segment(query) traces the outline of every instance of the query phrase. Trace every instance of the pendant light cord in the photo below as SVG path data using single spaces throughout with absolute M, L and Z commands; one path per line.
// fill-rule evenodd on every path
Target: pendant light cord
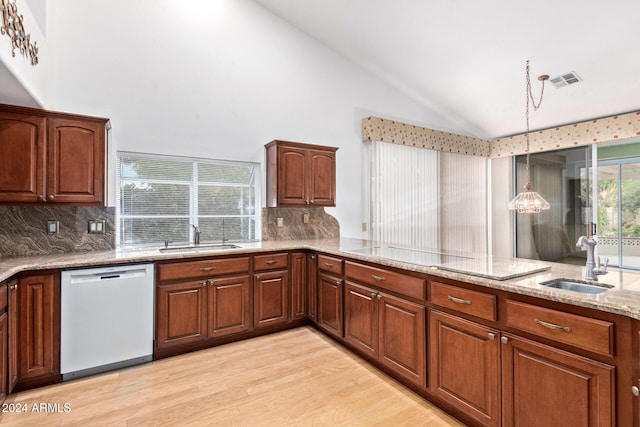
M 529 135 L 530 131 L 529 118 L 529 106 L 532 105 L 535 112 L 540 108 L 543 98 L 545 83 L 549 76 L 540 76 L 539 79 L 542 83 L 542 87 L 539 100 L 536 104 L 532 92 L 530 76 L 530 71 L 529 60 L 527 60 L 526 65 L 526 106 L 525 110 L 526 126 L 526 149 L 527 153 L 526 158 L 526 180 L 525 189 L 530 190 L 532 187 L 530 180 L 530 146 Z

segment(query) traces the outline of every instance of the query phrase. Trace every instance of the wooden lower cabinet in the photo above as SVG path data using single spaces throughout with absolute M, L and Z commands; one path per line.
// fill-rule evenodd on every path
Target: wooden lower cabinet
M 502 361 L 503 426 L 549 426 L 556 425 L 565 427 L 578 426 L 616 426 L 615 411 L 615 367 L 510 334 L 503 334 Z
M 207 337 L 207 280 L 180 283 L 159 285 L 156 290 L 156 320 L 157 324 L 156 339 L 157 348 L 167 348 L 197 342 Z
M 8 313 L 6 312 L 0 315 L 0 403 L 2 403 L 8 394 L 7 390 L 8 388 Z
M 9 282 L 8 299 L 8 327 L 9 349 L 8 392 L 18 389 L 23 389 L 58 382 L 60 378 L 60 301 L 59 283 L 54 273 L 43 273 L 36 275 L 24 276 L 16 280 Z
M 269 272 L 256 274 L 254 278 L 254 326 L 258 328 L 287 322 L 290 319 L 289 312 L 288 290 L 289 286 L 288 271 L 271 271 Z
M 250 280 L 248 275 L 243 276 L 212 279 L 208 281 L 209 286 L 208 293 L 208 337 L 217 337 L 247 331 L 252 328 L 251 309 Z
M 318 269 L 318 258 L 317 254 L 313 253 L 308 255 L 307 260 L 307 315 L 310 320 L 315 323 L 317 322 L 317 291 Z
M 414 383 L 422 387 L 426 387 L 426 340 L 425 307 L 421 305 L 348 281 L 345 287 L 345 318 L 344 339 L 364 353 L 376 359 L 385 366 Z
M 501 409 L 500 372 L 501 368 L 499 331 L 462 318 L 435 310 L 430 310 L 429 333 L 430 354 L 429 358 L 430 392 L 436 397 L 457 408 L 482 425 L 489 426 L 500 426 L 501 418 Z
M 295 320 L 305 318 L 307 315 L 307 284 L 308 272 L 307 254 L 303 252 L 291 253 L 290 269 L 291 289 L 291 319 Z
M 325 331 L 339 338 L 343 338 L 343 280 L 333 276 L 322 273 L 318 274 L 317 291 L 317 325 Z
M 8 349 L 7 394 L 10 394 L 14 389 L 18 381 L 18 303 L 17 280 L 13 280 L 8 283 Z

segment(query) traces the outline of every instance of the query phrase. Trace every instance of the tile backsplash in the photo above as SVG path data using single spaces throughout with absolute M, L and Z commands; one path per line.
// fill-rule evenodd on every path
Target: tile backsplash
M 115 208 L 111 207 L 104 208 L 100 207 L 36 205 L 38 206 L 0 206 L 0 256 L 27 256 L 47 254 L 58 254 L 70 252 L 80 252 L 115 249 Z M 105 220 L 105 234 L 88 234 L 88 220 Z M 51 220 L 59 220 L 59 234 L 47 234 L 47 223 Z
M 298 240 L 330 238 L 338 238 L 340 235 L 340 229 L 339 224 L 336 218 L 326 213 L 323 207 L 280 207 L 278 208 L 263 208 L 262 213 L 262 240 Z M 278 227 L 278 218 L 281 218 L 282 226 Z M 308 215 L 308 222 L 305 224 L 305 215 Z

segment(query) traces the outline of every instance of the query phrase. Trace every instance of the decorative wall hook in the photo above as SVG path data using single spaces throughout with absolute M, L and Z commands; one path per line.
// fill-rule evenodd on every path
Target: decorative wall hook
M 11 38 L 12 44 L 12 56 L 15 57 L 15 50 L 18 49 L 22 55 L 30 59 L 31 65 L 35 66 L 38 62 L 38 51 L 37 42 L 30 43 L 30 34 L 26 34 L 23 23 L 23 15 L 18 14 L 17 6 L 15 1 L 7 0 L 0 0 L 0 12 L 2 16 L 2 21 L 0 27 L 0 34 L 7 35 Z

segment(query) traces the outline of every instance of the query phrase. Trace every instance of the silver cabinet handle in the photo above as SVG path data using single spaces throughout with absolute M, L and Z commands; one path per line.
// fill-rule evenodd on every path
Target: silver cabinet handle
M 206 287 L 208 283 L 208 281 L 203 281 L 202 283 L 202 287 Z
M 554 330 L 561 330 L 565 332 L 570 333 L 573 331 L 570 327 L 558 325 L 539 320 L 540 319 L 534 319 L 534 322 L 546 328 Z
M 376 280 L 379 281 L 384 281 L 385 279 L 384 277 L 380 276 L 379 276 L 372 274 L 371 277 Z
M 467 300 L 455 297 L 449 295 L 448 298 L 450 300 L 456 303 L 461 304 L 466 304 L 470 305 L 471 304 L 471 300 Z
M 55 198 L 55 196 L 54 195 L 50 195 L 48 196 L 49 200 L 54 200 Z
M 504 344 L 508 344 L 509 340 L 509 338 L 505 336 L 501 337 L 501 343 Z
M 325 266 L 330 267 L 330 268 L 335 266 L 334 265 L 333 263 L 325 262 Z
M 377 299 L 379 300 L 383 297 L 382 296 L 379 292 L 377 295 Z
M 640 395 L 640 389 L 636 386 L 632 386 L 631 389 L 633 395 L 637 397 Z
M 267 263 L 265 264 L 271 265 L 277 263 L 277 261 L 275 260 L 269 260 L 265 262 Z
M 336 285 L 338 286 L 342 285 L 342 280 L 336 280 Z
M 495 338 L 495 334 L 493 333 L 488 333 L 488 339 L 490 340 L 494 340 Z
M 210 266 L 212 267 L 202 267 L 201 266 L 200 271 L 202 271 L 204 272 L 213 270 L 217 267 L 214 266 Z
M 372 292 L 371 295 L 372 300 L 374 297 L 375 299 L 375 297 L 377 293 L 376 292 Z
M 215 281 L 213 280 L 212 280 L 208 281 L 208 282 L 210 286 L 214 286 Z

